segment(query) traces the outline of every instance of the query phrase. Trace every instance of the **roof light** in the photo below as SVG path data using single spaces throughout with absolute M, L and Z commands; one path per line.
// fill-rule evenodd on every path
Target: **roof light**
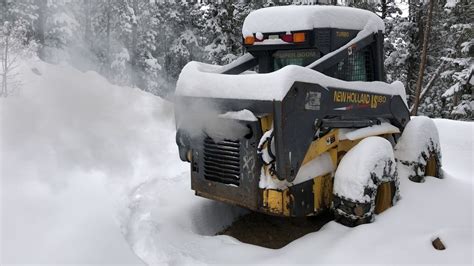
M 294 33 L 293 36 L 293 42 L 296 43 L 300 43 L 305 41 L 305 34 L 304 32 L 300 32 L 298 33 Z
M 249 36 L 245 37 L 244 43 L 247 45 L 253 45 L 255 41 L 255 40 L 254 36 Z
M 293 35 L 289 34 L 284 34 L 282 35 L 281 35 L 280 39 L 286 42 L 290 42 L 289 43 L 293 42 Z

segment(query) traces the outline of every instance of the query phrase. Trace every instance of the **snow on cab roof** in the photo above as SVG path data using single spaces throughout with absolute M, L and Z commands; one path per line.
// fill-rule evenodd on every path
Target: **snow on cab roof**
M 258 32 L 266 33 L 273 32 L 281 32 L 303 30 L 310 30 L 314 28 L 334 28 L 360 30 L 369 27 L 375 31 L 379 30 L 384 31 L 384 23 L 382 19 L 375 14 L 369 11 L 355 8 L 336 6 L 310 6 L 290 5 L 288 6 L 282 6 L 259 9 L 250 13 L 246 18 L 243 25 L 242 33 L 244 37 L 253 35 Z

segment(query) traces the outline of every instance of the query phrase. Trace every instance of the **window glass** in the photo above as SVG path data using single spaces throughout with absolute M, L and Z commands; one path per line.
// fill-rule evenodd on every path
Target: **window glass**
M 344 59 L 334 66 L 324 71 L 323 73 L 329 76 L 339 79 L 349 81 L 374 81 L 373 60 L 369 49 L 366 48 L 361 51 L 355 52 Z
M 279 50 L 273 53 L 273 66 L 275 71 L 284 67 L 288 65 L 294 65 L 305 66 L 310 64 L 316 60 L 320 57 L 320 52 L 316 49 L 306 49 L 302 50 Z

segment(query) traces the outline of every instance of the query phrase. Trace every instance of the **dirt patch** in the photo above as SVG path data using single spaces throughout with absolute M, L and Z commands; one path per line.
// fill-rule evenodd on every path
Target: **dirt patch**
M 235 221 L 227 228 L 216 234 L 219 235 L 228 235 L 233 237 L 242 242 L 274 249 L 278 249 L 283 247 L 293 241 L 309 233 L 317 231 L 325 224 L 334 219 L 333 216 L 330 212 L 323 213 L 317 216 L 297 218 L 277 217 L 254 212 L 252 212 L 241 217 Z

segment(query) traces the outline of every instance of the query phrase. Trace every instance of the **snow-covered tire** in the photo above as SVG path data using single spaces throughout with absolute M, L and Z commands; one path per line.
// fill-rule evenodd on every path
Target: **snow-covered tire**
M 392 146 L 388 140 L 380 137 L 369 137 L 362 140 L 343 157 L 337 168 L 334 181 L 333 200 L 333 209 L 336 221 L 347 226 L 355 226 L 373 221 L 376 208 L 381 209 L 377 205 L 380 194 L 385 192 L 388 199 L 382 204 L 387 205 L 380 212 L 389 207 L 395 204 L 399 197 L 398 189 L 399 185 L 395 160 Z
M 406 126 L 395 148 L 395 159 L 409 171 L 408 175 L 409 179 L 415 182 L 424 182 L 426 176 L 431 175 L 442 179 L 441 162 L 441 149 L 439 141 L 439 137 L 437 128 L 433 121 L 429 118 L 424 116 L 417 116 L 412 118 Z

